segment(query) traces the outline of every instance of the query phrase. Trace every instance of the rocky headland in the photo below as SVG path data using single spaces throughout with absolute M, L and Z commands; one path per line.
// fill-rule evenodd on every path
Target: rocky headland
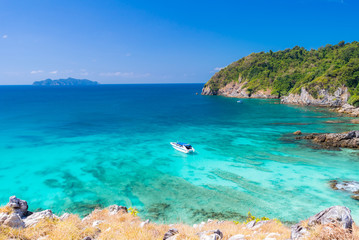
M 303 48 L 297 46 L 291 49 L 275 52 L 270 51 L 266 53 L 262 52 L 258 53 L 253 53 L 229 65 L 213 75 L 211 79 L 206 83 L 202 90 L 202 95 L 219 95 L 227 97 L 244 98 L 255 98 L 278 99 L 284 104 L 309 105 L 316 106 L 329 107 L 335 111 L 342 113 L 348 114 L 354 117 L 359 117 L 359 72 L 359 42 L 346 43 L 341 42 L 336 45 L 328 45 L 317 50 L 313 49 L 309 51 Z
M 146 240 L 150 239 L 167 240 L 253 240 L 261 239 L 268 240 L 294 240 L 335 239 L 359 239 L 359 229 L 355 224 L 352 218 L 350 209 L 343 206 L 334 206 L 326 209 L 311 217 L 292 226 L 286 226 L 276 219 L 271 220 L 267 218 L 257 218 L 249 214 L 246 222 L 241 223 L 232 221 L 208 220 L 192 226 L 180 223 L 167 225 L 153 223 L 149 220 L 142 221 L 138 216 L 135 208 L 127 208 L 123 206 L 112 205 L 104 209 L 97 209 L 87 216 L 81 219 L 77 215 L 66 213 L 60 216 L 55 215 L 50 209 L 38 212 L 30 212 L 26 201 L 12 196 L 4 207 L 0 208 L 0 239 L 35 239 L 39 240 L 52 239 L 80 239 L 84 240 L 101 239 L 107 239 Z

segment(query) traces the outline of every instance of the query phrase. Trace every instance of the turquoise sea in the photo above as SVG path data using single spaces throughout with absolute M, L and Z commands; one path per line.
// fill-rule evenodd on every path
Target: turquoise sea
M 277 100 L 244 99 L 242 105 L 235 99 L 213 96 L 200 96 L 202 84 L 171 84 L 167 85 L 105 85 L 82 87 L 0 86 L 0 204 L 5 205 L 11 195 L 27 200 L 31 210 L 50 208 L 58 214 L 68 211 L 85 215 L 96 207 L 104 207 L 114 204 L 138 207 L 141 217 L 167 223 L 180 221 L 191 223 L 212 219 L 241 219 L 250 211 L 257 216 L 266 216 L 288 222 L 293 222 L 304 219 L 332 205 L 345 205 L 351 209 L 355 220 L 359 222 L 359 201 L 352 200 L 348 193 L 332 190 L 327 182 L 334 179 L 359 181 L 359 151 L 350 150 L 334 151 L 313 149 L 304 141 L 293 141 L 294 137 L 291 133 L 297 130 L 305 132 L 339 132 L 353 129 L 359 131 L 359 125 L 349 124 L 349 118 L 318 108 L 283 105 Z M 188 155 L 174 150 L 169 143 L 177 140 L 190 142 L 198 152 Z M 348 123 L 325 123 L 329 120 L 342 120 Z

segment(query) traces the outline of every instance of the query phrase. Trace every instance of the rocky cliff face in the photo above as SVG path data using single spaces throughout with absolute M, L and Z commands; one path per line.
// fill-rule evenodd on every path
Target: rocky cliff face
M 318 96 L 319 97 L 315 98 L 303 87 L 300 94 L 290 94 L 281 98 L 281 103 L 287 104 L 306 105 L 320 106 L 335 107 L 340 107 L 346 105 L 350 95 L 346 87 L 340 87 L 332 94 L 327 90 L 321 88 L 318 92 Z M 274 99 L 279 96 L 271 94 L 271 89 L 264 90 L 260 90 L 256 92 L 250 94 L 248 90 L 245 86 L 246 82 L 237 81 L 239 82 L 232 82 L 221 88 L 215 92 L 211 90 L 207 85 L 202 90 L 202 95 L 219 95 L 227 97 L 246 98 L 263 98 Z
M 241 82 L 240 80 L 237 82 L 232 82 L 228 84 L 224 87 L 215 92 L 211 90 L 208 86 L 205 86 L 202 90 L 202 95 L 219 95 L 227 97 L 244 98 L 267 98 L 274 99 L 279 97 L 271 94 L 271 89 L 264 90 L 260 90 L 254 93 L 250 93 L 246 87 L 245 88 L 246 82 Z
M 282 97 L 281 102 L 287 104 L 309 105 L 322 106 L 339 107 L 347 103 L 348 99 L 349 99 L 350 95 L 347 88 L 345 87 L 338 88 L 333 94 L 331 94 L 327 91 L 329 90 L 321 89 L 318 92 L 318 98 L 315 98 L 311 95 L 309 93 L 303 86 L 301 89 L 301 94 L 290 94 L 287 96 Z

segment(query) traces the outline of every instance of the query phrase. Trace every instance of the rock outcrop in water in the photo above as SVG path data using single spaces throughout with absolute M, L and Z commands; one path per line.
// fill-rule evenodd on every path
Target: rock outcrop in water
M 13 196 L 5 207 L 0 208 L 0 239 L 13 239 L 14 235 L 18 239 L 84 239 L 88 240 L 101 239 L 116 239 L 137 240 L 152 239 L 175 240 L 187 239 L 208 240 L 252 240 L 256 239 L 273 240 L 283 240 L 287 239 L 296 240 L 308 239 L 313 240 L 320 236 L 324 239 L 359 239 L 359 229 L 354 223 L 349 209 L 342 206 L 336 206 L 326 209 L 304 221 L 292 226 L 291 230 L 276 220 L 255 220 L 243 223 L 228 221 L 209 220 L 200 224 L 194 224 L 193 227 L 184 224 L 158 225 L 147 220 L 143 222 L 131 209 L 129 213 L 126 207 L 114 205 L 102 210 L 98 209 L 82 219 L 75 215 L 66 213 L 59 217 L 48 210 L 33 213 L 28 211 L 27 202 Z
M 350 197 L 352 198 L 359 201 L 359 182 L 353 181 L 344 181 L 340 182 L 336 180 L 332 180 L 331 182 L 330 180 L 330 187 L 334 190 L 340 190 L 348 192 L 352 194 L 354 194 Z
M 10 227 L 15 228 L 21 228 L 33 226 L 37 224 L 40 220 L 45 219 L 59 219 L 59 217 L 53 214 L 51 210 L 46 210 L 39 212 L 33 213 L 28 210 L 28 206 L 26 201 L 16 198 L 16 195 L 9 198 L 9 203 L 6 205 L 7 211 L 0 213 L 0 225 L 3 224 Z
M 321 147 L 330 149 L 331 148 L 346 148 L 359 149 L 359 131 L 349 131 L 351 132 L 339 133 L 326 133 L 322 134 L 318 133 L 313 133 L 308 135 L 296 137 L 298 139 L 306 139 L 310 140 L 314 143 L 320 145 Z

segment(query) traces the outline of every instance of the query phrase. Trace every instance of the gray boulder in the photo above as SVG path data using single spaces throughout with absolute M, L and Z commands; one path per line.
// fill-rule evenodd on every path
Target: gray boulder
M 124 206 L 112 205 L 108 207 L 109 211 L 110 216 L 111 215 L 114 215 L 121 211 L 122 212 L 128 213 L 126 212 L 128 212 L 127 207 Z
M 70 216 L 70 214 L 69 213 L 65 213 L 60 216 L 60 220 L 65 220 L 69 218 Z
M 5 213 L 0 213 L 0 225 L 4 223 L 5 221 L 9 216 L 9 214 Z
M 179 232 L 176 228 L 171 228 L 173 229 L 169 229 L 169 231 L 165 233 L 163 240 L 168 240 L 175 239 L 175 237 L 174 236 L 180 233 Z
M 308 234 L 308 230 L 316 225 L 321 224 L 323 225 L 331 223 L 335 223 L 341 225 L 345 229 L 352 230 L 353 220 L 351 214 L 351 210 L 346 207 L 342 206 L 334 206 L 324 210 L 313 216 L 308 219 L 308 226 L 306 227 L 302 226 L 301 223 L 295 224 L 297 225 L 292 226 L 291 231 L 291 240 L 299 240 L 304 238 Z
M 260 227 L 266 223 L 270 221 L 269 220 L 265 220 L 259 221 L 258 222 L 254 220 L 246 224 L 246 227 L 252 229 L 256 229 Z
M 26 201 L 19 199 L 15 196 L 11 196 L 9 199 L 9 203 L 6 205 L 12 208 L 14 213 L 18 214 L 20 217 L 24 217 L 28 215 L 28 205 Z
M 150 221 L 148 218 L 147 220 L 140 223 L 140 227 L 142 228 L 150 223 Z
M 45 211 L 37 212 L 36 212 L 31 215 L 23 220 L 25 224 L 25 227 L 33 226 L 37 224 L 40 220 L 47 218 L 47 219 L 51 219 L 58 218 L 55 214 L 53 214 L 51 210 L 43 210 Z
M 18 214 L 14 213 L 12 213 L 4 222 L 3 224 L 10 227 L 15 228 L 21 228 L 25 227 L 25 225 L 21 218 Z
M 200 238 L 200 240 L 221 240 L 223 237 L 223 233 L 218 229 L 216 230 L 206 231 L 198 233 L 197 234 Z

